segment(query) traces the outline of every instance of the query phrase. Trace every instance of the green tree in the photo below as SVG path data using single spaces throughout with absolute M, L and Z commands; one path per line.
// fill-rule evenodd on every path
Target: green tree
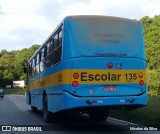
M 155 18 L 150 18 L 147 16 L 143 17 L 141 20 L 143 24 L 143 28 L 145 41 L 146 54 L 147 62 L 147 68 L 150 69 L 156 69 L 160 70 L 160 48 L 159 50 L 160 46 L 160 15 L 158 16 L 153 17 Z
M 26 79 L 26 75 L 25 75 L 23 70 L 27 63 L 29 59 L 33 54 L 39 47 L 39 45 L 35 45 L 37 44 L 33 45 L 29 49 L 25 48 L 21 50 L 12 51 L 2 50 L 0 52 L 0 87 L 3 87 L 8 84 L 12 84 L 12 81 L 17 80 L 24 80 Z
M 151 17 L 146 16 L 141 19 L 143 26 L 144 35 L 145 43 L 146 54 L 147 64 L 147 69 L 148 67 L 147 74 L 147 79 L 148 89 L 148 93 L 152 95 L 160 95 L 160 80 L 159 82 L 160 76 L 160 42 L 160 15 L 158 16 L 154 16 L 154 18 L 149 18 Z

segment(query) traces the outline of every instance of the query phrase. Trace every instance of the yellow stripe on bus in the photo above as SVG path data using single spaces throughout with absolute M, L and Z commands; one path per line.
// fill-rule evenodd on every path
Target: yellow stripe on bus
M 31 83 L 28 85 L 28 89 L 35 89 L 44 88 L 52 86 L 57 86 L 63 84 L 72 84 L 73 81 L 77 81 L 80 84 L 129 84 L 134 84 L 139 83 L 140 80 L 143 80 L 145 84 L 146 81 L 145 70 L 94 70 L 86 69 L 88 70 L 80 69 L 71 69 L 73 70 L 67 69 L 67 70 L 63 70 L 50 75 L 45 77 L 41 79 Z M 73 78 L 73 74 L 76 73 L 77 73 L 79 77 L 77 78 Z
M 73 75 L 76 71 L 79 75 L 79 78 L 77 80 L 72 77 L 72 81 L 76 80 L 79 84 L 118 84 L 135 83 L 139 83 L 140 80 L 146 81 L 145 76 L 145 71 L 143 70 L 73 70 L 71 75 L 73 76 Z M 141 76 L 142 75 L 144 76 Z

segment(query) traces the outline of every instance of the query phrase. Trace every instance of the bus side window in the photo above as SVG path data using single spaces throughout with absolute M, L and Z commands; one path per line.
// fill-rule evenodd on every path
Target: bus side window
M 45 56 L 44 55 L 44 47 L 41 52 L 41 60 L 43 60 Z
M 48 42 L 45 48 L 46 48 L 46 68 L 50 67 L 49 66 L 50 61 L 49 60 L 49 44 Z
M 42 58 L 41 60 L 42 56 L 42 52 L 40 50 L 39 55 L 39 73 L 43 72 L 42 71 L 41 62 Z
M 40 72 L 43 72 L 45 68 L 45 49 L 44 47 L 41 51 L 41 56 L 40 60 L 41 58 L 40 65 Z
M 51 56 L 51 54 L 49 54 L 46 58 L 46 66 L 48 69 L 51 65 L 51 59 L 52 61 Z
M 54 51 L 58 46 L 58 35 L 57 33 L 54 37 Z
M 36 69 L 35 72 L 36 70 L 36 75 L 39 74 L 39 65 L 40 64 L 36 65 Z
M 52 53 L 54 48 L 53 47 L 53 41 L 52 39 L 49 43 L 49 53 Z
M 34 75 L 34 71 L 35 73 L 34 69 L 35 65 L 35 59 L 33 57 L 32 62 L 32 72 L 31 76 L 33 77 Z
M 52 37 L 51 42 L 49 43 L 51 43 L 50 47 L 51 57 L 51 67 L 54 63 L 54 37 Z
M 47 48 L 47 53 L 46 62 L 46 66 L 47 68 L 51 67 L 53 58 L 52 59 L 52 54 L 51 54 L 53 50 L 53 44 L 51 40 L 49 43 L 48 41 Z
M 39 74 L 39 52 L 36 57 L 36 74 Z
M 36 65 L 39 64 L 39 60 L 40 59 L 39 55 L 40 57 L 39 52 L 36 57 Z
M 30 61 L 29 66 L 29 78 L 33 77 L 32 76 L 32 61 Z
M 41 50 L 39 53 L 39 64 L 40 62 L 42 57 L 41 56 Z
M 46 66 L 46 59 L 45 61 L 46 55 L 46 47 L 45 47 L 42 49 L 43 53 L 43 72 L 45 70 Z
M 37 75 L 36 65 L 37 61 L 37 57 L 36 55 L 33 59 L 33 66 L 32 71 L 33 69 L 32 73 L 32 77 L 35 77 L 33 76 Z
M 34 61 L 34 63 L 35 61 L 34 66 L 36 66 L 37 60 L 37 56 L 35 56 Z
M 54 64 L 58 63 L 59 62 L 61 61 L 61 51 L 62 51 L 62 30 L 60 30 L 58 34 L 55 35 L 58 37 L 58 40 L 57 41 L 58 44 L 55 46 L 55 44 L 54 44 L 54 54 L 53 53 L 54 61 L 53 60 Z M 54 40 L 54 41 L 56 41 Z M 55 42 L 54 43 L 55 43 Z
M 50 55 L 49 54 L 49 45 L 51 44 L 47 43 L 46 48 L 46 56 Z
M 42 63 L 44 63 L 43 59 L 40 63 L 40 70 L 38 71 L 43 72 L 44 70 L 44 64 Z
M 59 46 L 62 45 L 62 30 L 61 30 L 58 35 L 59 39 L 58 38 L 59 42 L 58 40 L 59 43 Z

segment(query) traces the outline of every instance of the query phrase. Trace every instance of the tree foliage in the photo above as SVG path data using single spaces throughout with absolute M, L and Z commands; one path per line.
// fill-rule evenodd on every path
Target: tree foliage
M 13 51 L 8 52 L 7 50 L 1 50 L 0 53 L 0 87 L 5 87 L 5 85 L 12 85 L 12 82 L 15 80 L 25 80 L 25 75 L 23 70 L 26 65 L 28 60 L 39 47 L 39 45 L 33 45 L 30 49 L 25 48 L 21 50 Z
M 143 26 L 145 46 L 146 51 L 147 67 L 147 79 L 148 89 L 148 93 L 152 95 L 160 95 L 160 80 L 159 82 L 160 76 L 160 15 L 158 16 L 154 16 L 154 18 L 149 18 L 151 17 L 146 16 L 141 19 Z
M 150 69 L 156 69 L 160 70 L 160 48 L 159 50 L 160 46 L 160 15 L 158 16 L 153 17 L 155 18 L 150 18 L 147 16 L 143 17 L 141 20 L 143 24 L 144 37 L 145 41 L 146 54 L 147 62 L 147 68 Z

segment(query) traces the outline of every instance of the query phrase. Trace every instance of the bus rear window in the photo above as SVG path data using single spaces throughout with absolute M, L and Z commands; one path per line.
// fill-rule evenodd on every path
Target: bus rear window
M 75 39 L 76 44 L 80 50 L 90 51 L 100 53 L 123 53 L 134 52 L 138 51 L 140 43 L 140 32 L 141 32 L 139 24 L 134 21 L 133 22 L 129 21 L 131 22 L 116 21 L 102 20 L 104 21 L 96 20 L 72 20 L 71 23 L 71 27 L 73 35 L 74 41 Z

